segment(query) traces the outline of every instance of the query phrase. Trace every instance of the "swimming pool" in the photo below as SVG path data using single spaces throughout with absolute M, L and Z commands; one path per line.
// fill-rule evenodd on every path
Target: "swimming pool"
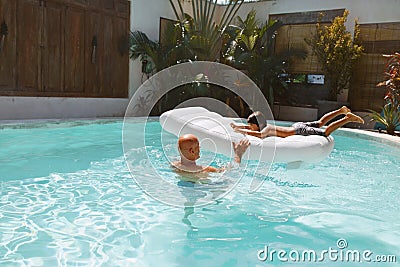
M 324 250 L 335 249 L 340 252 L 370 250 L 372 261 L 377 255 L 386 256 L 396 255 L 399 262 L 400 234 L 400 151 L 398 147 L 353 136 L 349 133 L 338 131 L 334 134 L 335 148 L 330 157 L 319 163 L 288 171 L 284 165 L 274 164 L 268 175 L 258 174 L 264 182 L 259 191 L 249 194 L 248 189 L 252 176 L 246 174 L 227 196 L 207 206 L 179 208 L 165 205 L 150 198 L 136 185 L 125 163 L 121 141 L 122 120 L 96 120 L 49 123 L 19 124 L 3 126 L 0 131 L 0 176 L 1 182 L 0 205 L 0 265 L 9 266 L 247 266 L 285 265 L 307 250 L 315 250 L 318 257 Z M 163 158 L 161 149 L 156 145 L 161 127 L 156 120 L 148 124 L 150 142 L 154 137 L 154 146 L 149 146 L 154 157 L 153 162 L 168 175 L 174 177 Z M 137 151 L 137 173 L 148 175 L 149 163 L 145 161 L 144 151 Z M 326 254 L 323 263 L 329 266 L 341 266 L 347 261 L 343 258 L 331 259 Z M 173 148 L 177 138 L 166 135 L 166 142 Z M 366 263 L 350 261 L 346 266 L 361 266 Z M 224 164 L 226 158 L 218 157 L 215 163 Z M 309 266 L 309 262 L 303 260 L 297 266 Z M 278 260 L 279 250 L 288 252 Z M 381 263 L 382 266 L 392 266 L 396 263 Z M 266 259 L 273 249 L 276 253 Z M 381 265 L 373 261 L 372 266 Z

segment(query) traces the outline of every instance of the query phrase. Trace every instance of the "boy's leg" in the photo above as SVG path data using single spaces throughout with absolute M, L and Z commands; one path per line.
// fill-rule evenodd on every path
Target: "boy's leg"
M 329 136 L 332 132 L 346 124 L 350 122 L 362 123 L 363 125 L 364 121 L 361 117 L 360 117 L 350 112 L 351 113 L 347 113 L 346 116 L 330 124 L 325 130 L 325 136 Z
M 330 121 L 336 117 L 337 116 L 342 114 L 346 114 L 352 111 L 348 108 L 349 107 L 344 106 L 338 109 L 325 114 L 319 121 L 319 127 L 321 127 L 325 125 Z

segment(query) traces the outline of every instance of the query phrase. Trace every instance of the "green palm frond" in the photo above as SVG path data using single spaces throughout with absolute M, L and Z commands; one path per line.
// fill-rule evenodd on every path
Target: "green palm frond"
M 148 38 L 146 34 L 140 31 L 134 31 L 130 33 L 129 40 L 130 54 L 130 58 L 134 60 L 140 57 L 147 56 L 153 57 L 152 56 L 157 54 L 157 50 L 160 48 L 159 43 L 152 41 Z
M 399 111 L 397 106 L 389 103 L 384 106 L 382 110 L 383 114 L 375 111 L 373 110 L 369 110 L 371 119 L 372 120 L 382 124 L 387 128 L 387 132 L 390 134 L 394 134 L 394 129 L 395 131 L 396 127 L 400 126 L 400 111 Z
M 256 10 L 254 9 L 252 9 L 247 15 L 245 20 L 243 20 L 239 15 L 237 18 L 239 28 L 240 26 L 243 30 L 243 34 L 246 35 L 250 35 L 254 33 L 259 31 L 259 22 L 256 18 Z
M 284 62 L 287 62 L 289 58 L 293 57 L 306 58 L 306 52 L 302 49 L 290 49 L 278 55 L 274 53 L 273 46 L 275 39 L 276 31 L 284 24 L 278 21 L 272 21 L 262 25 L 256 25 L 257 21 L 255 18 L 255 11 L 251 10 L 245 19 L 238 17 L 239 24 L 242 28 L 238 33 L 235 40 L 236 44 L 235 48 L 231 55 L 233 55 L 234 60 L 231 61 L 236 68 L 246 70 L 249 76 L 258 86 L 262 90 L 268 101 L 271 105 L 274 101 L 274 94 L 282 94 L 288 87 L 286 83 L 279 78 L 279 74 L 284 73 Z
M 201 60 L 209 60 L 213 61 L 220 58 L 219 57 L 222 47 L 222 39 L 227 28 L 245 0 L 231 0 L 227 6 L 224 13 L 219 21 L 215 21 L 216 4 L 215 0 L 210 1 L 196 0 L 191 0 L 193 17 L 191 17 L 185 13 L 179 0 L 177 6 L 174 0 L 169 0 L 175 15 L 180 24 L 185 26 L 185 31 L 183 32 L 184 38 L 187 38 L 191 47 L 196 55 L 196 59 Z M 187 23 L 189 19 L 192 23 Z

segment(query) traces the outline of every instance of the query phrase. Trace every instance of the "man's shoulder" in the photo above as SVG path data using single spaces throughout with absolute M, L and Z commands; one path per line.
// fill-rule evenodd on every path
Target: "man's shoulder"
M 181 172 L 192 172 L 201 171 L 201 166 L 187 166 L 181 162 L 179 161 L 175 161 L 177 162 L 172 162 L 171 165 L 176 171 Z
M 171 162 L 171 166 L 175 168 L 180 167 L 178 166 L 182 165 L 180 161 L 174 161 L 176 162 Z
M 221 170 L 211 166 L 206 166 L 206 167 L 198 165 L 192 166 L 187 166 L 183 164 L 179 161 L 175 161 L 177 162 L 172 162 L 171 165 L 176 171 L 181 172 L 218 172 Z

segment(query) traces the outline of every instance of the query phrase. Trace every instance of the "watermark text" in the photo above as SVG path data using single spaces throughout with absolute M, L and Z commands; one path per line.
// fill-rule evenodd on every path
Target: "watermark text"
M 368 262 L 391 263 L 397 262 L 397 258 L 396 255 L 381 255 L 375 254 L 370 250 L 357 250 L 347 249 L 348 245 L 347 241 L 343 238 L 337 239 L 336 247 L 330 247 L 321 251 L 311 250 L 304 250 L 300 251 L 294 249 L 290 250 L 278 249 L 272 249 L 266 244 L 263 249 L 257 251 L 258 260 L 265 262 L 265 261 L 272 262 L 276 261 L 285 262 L 321 262 L 325 261 L 340 262 Z

